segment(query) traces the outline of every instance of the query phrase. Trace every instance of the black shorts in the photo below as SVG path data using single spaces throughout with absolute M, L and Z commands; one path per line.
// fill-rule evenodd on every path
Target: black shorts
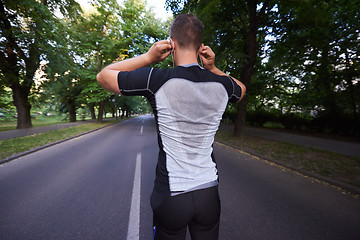
M 151 196 L 151 205 L 153 209 L 154 240 L 161 240 L 170 239 L 179 240 L 184 240 L 186 237 L 186 231 L 188 226 L 192 240 L 218 240 L 219 224 L 221 208 L 219 195 L 217 186 L 209 188 L 203 189 L 181 194 L 174 196 L 164 196 L 154 191 Z

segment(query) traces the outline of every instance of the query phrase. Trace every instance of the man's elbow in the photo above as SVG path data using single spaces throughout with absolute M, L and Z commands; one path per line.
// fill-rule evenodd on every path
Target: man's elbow
M 102 72 L 99 72 L 96 77 L 97 81 L 101 87 L 105 89 L 106 90 L 108 90 L 107 83 L 105 80 L 104 75 Z
M 241 83 L 241 98 L 240 96 L 239 102 L 243 99 L 246 93 L 246 86 L 245 85 Z
M 245 85 L 243 85 L 242 90 L 244 96 L 246 94 L 246 90 L 247 90 Z
M 116 93 L 117 94 L 121 94 L 119 89 L 117 83 L 116 73 L 109 71 L 111 72 L 104 70 L 100 72 L 99 72 L 96 77 L 97 81 L 102 88 L 110 92 Z
M 98 83 L 102 86 L 103 82 L 102 74 L 103 73 L 99 72 L 96 77 Z

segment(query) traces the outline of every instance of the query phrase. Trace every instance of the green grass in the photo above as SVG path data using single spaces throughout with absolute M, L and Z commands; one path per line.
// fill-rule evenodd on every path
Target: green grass
M 360 187 L 360 158 L 352 157 L 304 146 L 297 145 L 245 135 L 240 138 L 233 137 L 230 131 L 222 130 L 218 130 L 216 137 L 216 139 L 229 144 L 250 153 L 261 157 L 293 168 L 302 170 L 326 177 L 338 181 Z
M 12 155 L 22 152 L 57 141 L 71 137 L 88 131 L 109 125 L 117 121 L 112 119 L 111 121 L 107 121 L 103 123 L 92 123 L 56 130 L 33 135 L 0 141 L 0 159 L 3 159 Z
M 63 123 L 67 123 L 70 121 L 66 120 L 61 120 L 55 117 L 43 117 L 45 118 L 36 119 L 32 119 L 33 128 L 34 127 L 45 126 L 59 124 Z M 15 129 L 17 124 L 16 120 L 12 120 L 14 121 L 0 121 L 0 131 L 14 130 Z

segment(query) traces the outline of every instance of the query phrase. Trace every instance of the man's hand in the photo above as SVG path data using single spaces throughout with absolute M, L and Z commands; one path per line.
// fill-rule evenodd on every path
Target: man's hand
M 171 54 L 171 47 L 170 43 L 166 40 L 160 40 L 162 41 L 155 42 L 146 54 L 149 59 L 150 62 L 155 63 L 159 62 L 163 60 Z
M 205 46 L 202 49 L 201 53 L 200 51 L 200 57 L 202 61 L 203 65 L 203 67 L 211 71 L 215 68 L 215 54 L 209 46 Z
M 218 75 L 227 75 L 220 70 L 216 68 L 215 63 L 215 54 L 209 46 L 203 46 L 203 47 L 200 53 L 200 57 L 204 68 Z
M 215 61 L 215 54 L 209 46 L 204 46 L 201 52 L 200 51 L 200 56 L 203 63 L 203 67 L 207 69 L 213 73 L 219 75 L 224 76 L 228 76 L 232 78 L 240 87 L 242 91 L 241 94 L 239 101 L 243 98 L 246 91 L 246 89 L 245 85 L 238 80 L 233 77 L 228 75 L 217 68 L 216 67 L 214 63 Z

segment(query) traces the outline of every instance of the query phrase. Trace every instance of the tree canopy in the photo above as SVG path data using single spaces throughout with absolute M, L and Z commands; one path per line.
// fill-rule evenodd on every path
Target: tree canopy
M 70 121 L 76 121 L 76 112 L 78 108 L 89 108 L 93 118 L 95 113 L 94 108 L 98 108 L 98 121 L 102 120 L 103 112 L 109 101 L 115 98 L 97 84 L 96 75 L 104 66 L 116 61 L 142 53 L 154 42 L 165 37 L 168 24 L 156 18 L 152 11 L 146 11 L 145 0 L 124 0 L 124 6 L 120 6 L 116 0 L 91 0 L 91 7 L 86 13 L 82 10 L 77 2 L 73 0 L 56 1 L 50 0 L 28 0 L 17 2 L 6 0 L 0 0 L 0 24 L 1 28 L 0 49 L 0 57 L 2 62 L 0 70 L 0 91 L 5 94 L 1 99 L 1 109 L 9 108 L 9 89 L 11 89 L 13 97 L 12 101 L 17 111 L 18 128 L 24 128 L 31 127 L 31 105 L 32 97 L 37 95 L 36 102 L 43 100 L 42 104 L 56 105 L 58 111 L 68 113 Z M 35 90 L 36 71 L 41 68 L 47 79 Z M 130 107 L 127 111 L 133 111 Z
M 166 0 L 166 6 L 176 15 L 182 13 L 195 13 L 205 25 L 204 43 L 212 48 L 216 54 L 216 66 L 242 81 L 247 86 L 247 96 L 238 104 L 229 104 L 224 117 L 232 120 L 235 124 L 234 135 L 241 135 L 245 124 L 261 126 L 276 126 L 290 129 L 339 133 L 359 136 L 360 80 L 359 62 L 360 20 L 360 1 L 330 0 L 282 1 L 266 0 L 262 1 L 254 0 L 231 1 L 227 0 Z M 92 0 L 90 9 L 83 11 L 75 0 L 26 0 L 19 2 L 8 0 L 0 0 L 0 95 L 0 110 L 3 115 L 13 115 L 16 109 L 18 128 L 31 127 L 31 106 L 44 106 L 68 114 L 70 121 L 75 121 L 79 110 L 88 112 L 101 122 L 104 112 L 113 112 L 121 108 L 123 115 L 150 110 L 143 98 L 131 98 L 113 95 L 102 89 L 96 82 L 96 74 L 105 66 L 116 61 L 142 54 L 156 41 L 167 38 L 171 19 L 165 22 L 156 18 L 153 10 L 147 10 L 145 0 L 125 0 L 121 6 L 116 0 Z M 171 59 L 166 60 L 154 66 L 164 68 L 171 67 Z
M 204 42 L 214 49 L 216 56 L 216 63 L 221 69 L 238 78 L 247 86 L 247 97 L 237 106 L 229 106 L 227 110 L 227 117 L 232 118 L 235 123 L 234 135 L 241 135 L 245 120 L 248 124 L 262 126 L 267 123 L 275 122 L 279 126 L 291 129 L 340 133 L 355 135 L 359 135 L 358 117 L 360 105 L 359 92 L 359 48 L 360 44 L 359 25 L 360 21 L 359 10 L 359 0 L 349 2 L 340 0 L 320 1 L 311 0 L 303 1 L 262 1 L 252 0 L 240 1 L 218 0 L 203 1 L 187 0 L 167 0 L 167 5 L 175 14 L 192 12 L 199 16 L 205 25 Z

